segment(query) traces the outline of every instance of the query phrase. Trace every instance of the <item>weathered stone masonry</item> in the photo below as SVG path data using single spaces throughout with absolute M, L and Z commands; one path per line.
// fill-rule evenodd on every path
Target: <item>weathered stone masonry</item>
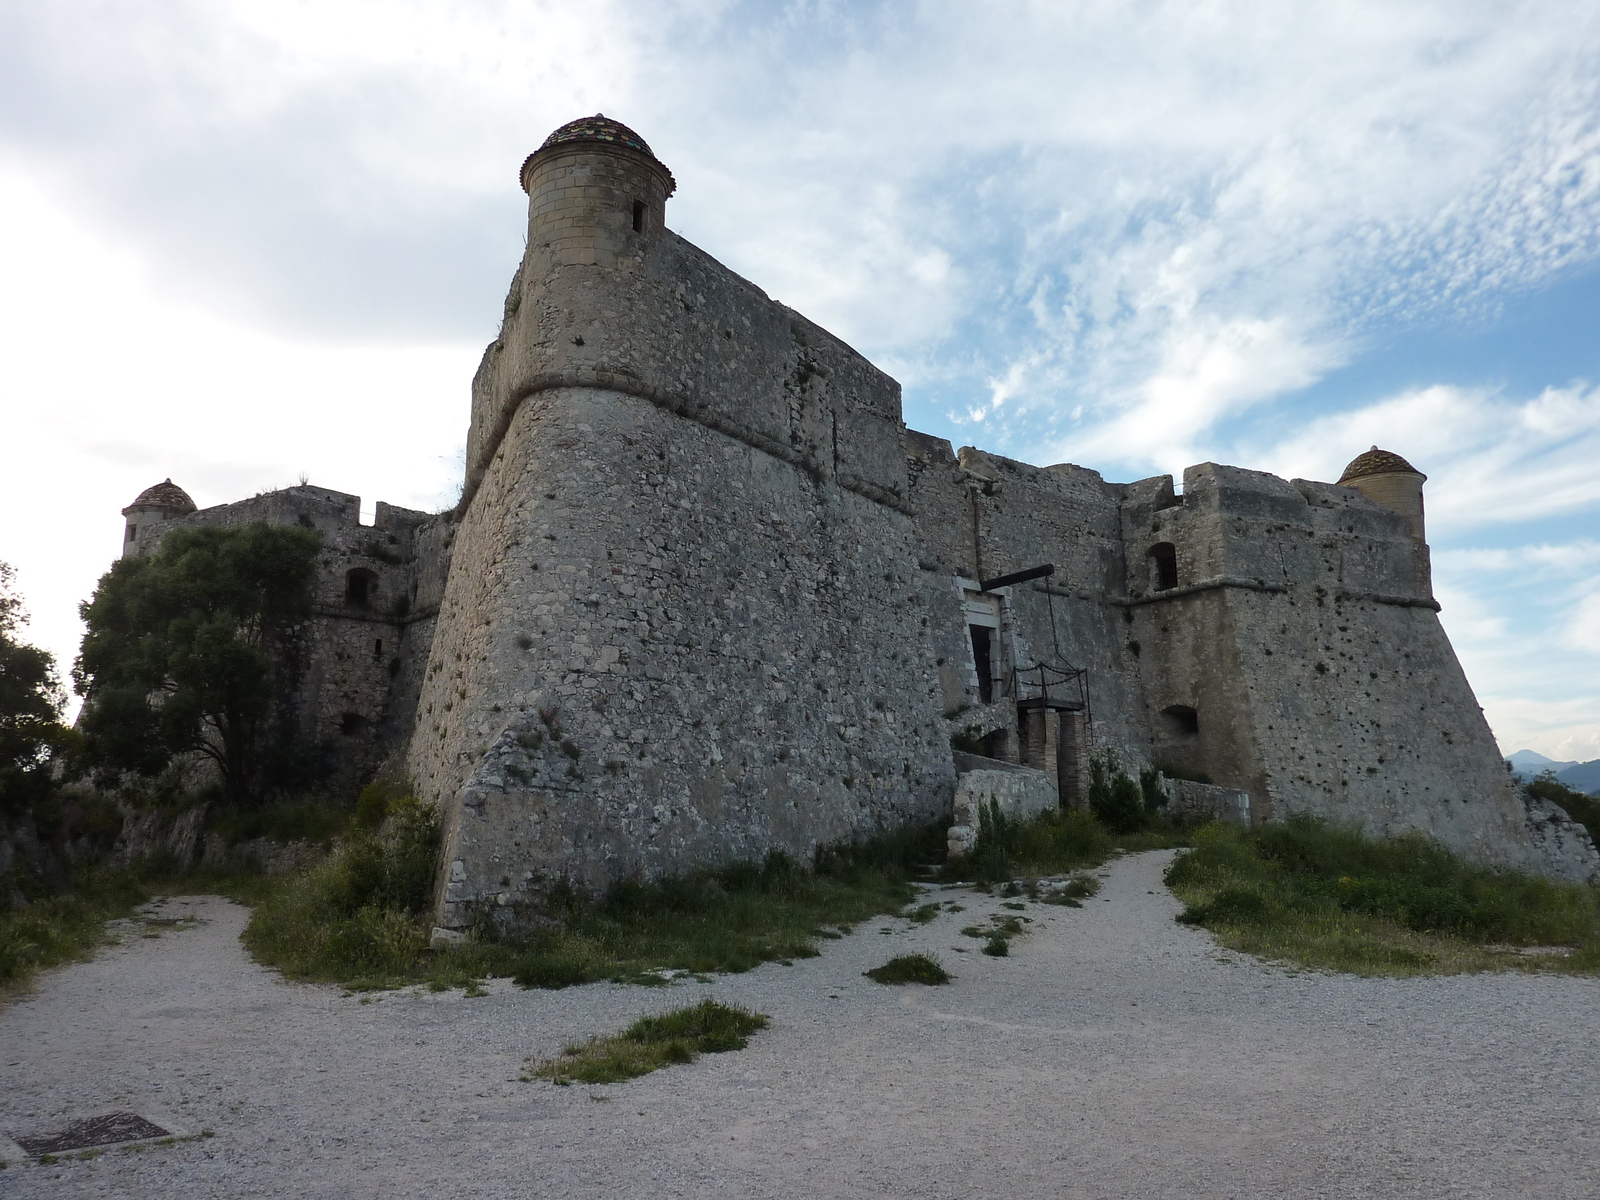
M 1129 769 L 1153 763 L 1223 785 L 1190 798 L 1260 822 L 1308 812 L 1390 833 L 1417 828 L 1470 857 L 1566 878 L 1593 877 L 1599 859 L 1581 828 L 1517 795 L 1440 623 L 1429 580 L 1420 472 L 1377 448 L 1354 461 L 1339 485 L 1292 480 L 1210 463 L 1188 469 L 1181 497 L 1168 476 L 1116 485 L 1077 465 L 1034 467 L 904 429 L 898 385 L 851 349 L 664 228 L 673 177 L 631 130 L 597 116 L 562 127 L 522 167 L 531 207 L 527 250 L 475 380 L 463 498 L 455 514 L 433 519 L 381 505 L 373 531 L 354 520 L 355 498 L 304 488 L 274 494 L 290 520 L 322 495 L 341 515 L 310 516 L 330 541 L 316 643 L 321 673 L 302 701 L 310 728 L 328 729 L 334 712 L 367 714 L 371 752 L 401 756 L 421 795 L 441 805 L 447 841 L 436 920 L 446 929 L 519 921 L 558 882 L 589 888 L 781 851 L 796 855 L 904 822 L 950 816 L 957 772 L 951 740 L 1030 768 L 1068 804 L 1084 803 L 1090 752 L 1111 752 Z M 188 517 L 173 508 L 166 484 L 152 490 L 140 521 L 254 520 L 256 500 Z M 370 571 L 377 603 L 363 618 L 336 589 L 354 569 Z M 1053 574 L 985 589 L 984 581 L 1049 563 Z M 375 531 L 392 552 L 370 555 Z

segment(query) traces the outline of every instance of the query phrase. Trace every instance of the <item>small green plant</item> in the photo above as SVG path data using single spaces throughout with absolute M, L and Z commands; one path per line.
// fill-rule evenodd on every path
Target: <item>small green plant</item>
M 878 967 L 865 972 L 865 976 L 881 984 L 896 985 L 915 983 L 929 985 L 948 984 L 952 978 L 938 960 L 926 954 L 899 955 Z
M 990 935 L 982 948 L 982 952 L 986 955 L 996 957 L 1009 956 L 1009 939 L 997 932 Z
M 920 906 L 905 915 L 911 921 L 918 924 L 925 924 L 932 921 L 941 911 L 940 903 L 928 903 Z
M 649 1073 L 668 1065 L 692 1062 L 700 1053 L 722 1053 L 746 1048 L 750 1034 L 769 1025 L 769 1017 L 707 999 L 697 1005 L 638 1020 L 620 1035 L 592 1039 L 585 1044 L 568 1046 L 561 1055 L 534 1065 L 524 1079 L 542 1078 L 563 1086 L 576 1082 L 592 1084 L 618 1083 Z

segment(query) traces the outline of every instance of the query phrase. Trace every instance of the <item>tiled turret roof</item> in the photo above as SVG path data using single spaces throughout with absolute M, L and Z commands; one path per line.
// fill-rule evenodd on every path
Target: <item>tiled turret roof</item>
M 1370 450 L 1358 456 L 1348 464 L 1338 482 L 1343 485 L 1354 479 L 1381 474 L 1408 473 L 1427 478 L 1400 455 L 1381 449 L 1375 445 Z
M 145 489 L 128 507 L 123 510 L 124 515 L 135 509 L 154 509 L 170 513 L 188 513 L 196 511 L 196 506 L 191 497 L 180 487 L 176 485 L 169 479 Z
M 541 146 L 540 151 L 562 143 L 573 142 L 596 141 L 624 145 L 654 157 L 653 153 L 647 143 L 637 134 L 626 126 L 601 114 L 567 122 L 550 134 Z

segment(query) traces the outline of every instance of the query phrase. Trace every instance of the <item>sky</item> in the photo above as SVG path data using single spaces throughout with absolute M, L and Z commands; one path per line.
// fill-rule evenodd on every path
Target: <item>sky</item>
M 1504 752 L 1530 748 L 1560 761 L 1600 755 L 1600 5 L 1585 3 L 1119 0 L 738 3 L 727 0 L 478 3 L 437 0 L 57 0 L 0 4 L 0 559 L 15 565 L 36 640 L 69 666 L 82 633 L 76 610 L 120 547 L 123 505 L 168 476 L 206 507 L 300 480 L 426 510 L 451 504 L 459 487 L 471 372 L 495 330 L 526 227 L 517 167 L 557 124 L 599 111 L 635 128 L 677 177 L 668 226 L 847 341 L 902 382 L 912 427 L 1038 464 L 1074 461 L 1126 482 L 1209 460 L 1327 481 L 1375 442 L 1427 473 L 1428 524 L 1441 616 Z

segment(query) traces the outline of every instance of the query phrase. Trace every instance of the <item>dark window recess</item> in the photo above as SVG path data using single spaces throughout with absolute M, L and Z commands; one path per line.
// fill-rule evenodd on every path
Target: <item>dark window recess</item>
M 1199 723 L 1197 711 L 1192 707 L 1181 705 L 1175 705 L 1164 709 L 1162 715 L 1169 733 L 1182 737 L 1195 737 L 1199 735 Z
M 645 206 L 642 202 L 634 202 L 632 209 L 632 227 L 634 232 L 642 232 L 644 228 Z
M 361 734 L 367 729 L 369 722 L 367 718 L 357 713 L 346 712 L 340 717 L 340 732 L 347 736 L 353 736 Z
M 373 657 L 376 659 L 381 658 L 383 651 L 383 643 L 382 639 L 374 639 Z
M 132 542 L 137 540 L 137 524 L 131 524 L 128 526 L 127 541 Z
M 1152 546 L 1148 553 L 1150 568 L 1150 585 L 1152 590 L 1159 591 L 1167 590 L 1178 586 L 1178 574 L 1176 549 L 1173 544 L 1164 542 Z
M 971 636 L 974 661 L 978 682 L 980 701 L 986 704 L 991 703 L 993 694 L 991 630 L 987 627 L 972 625 L 969 630 Z
M 373 600 L 377 589 L 377 576 L 373 571 L 363 568 L 356 568 L 346 573 L 345 603 L 364 608 Z

